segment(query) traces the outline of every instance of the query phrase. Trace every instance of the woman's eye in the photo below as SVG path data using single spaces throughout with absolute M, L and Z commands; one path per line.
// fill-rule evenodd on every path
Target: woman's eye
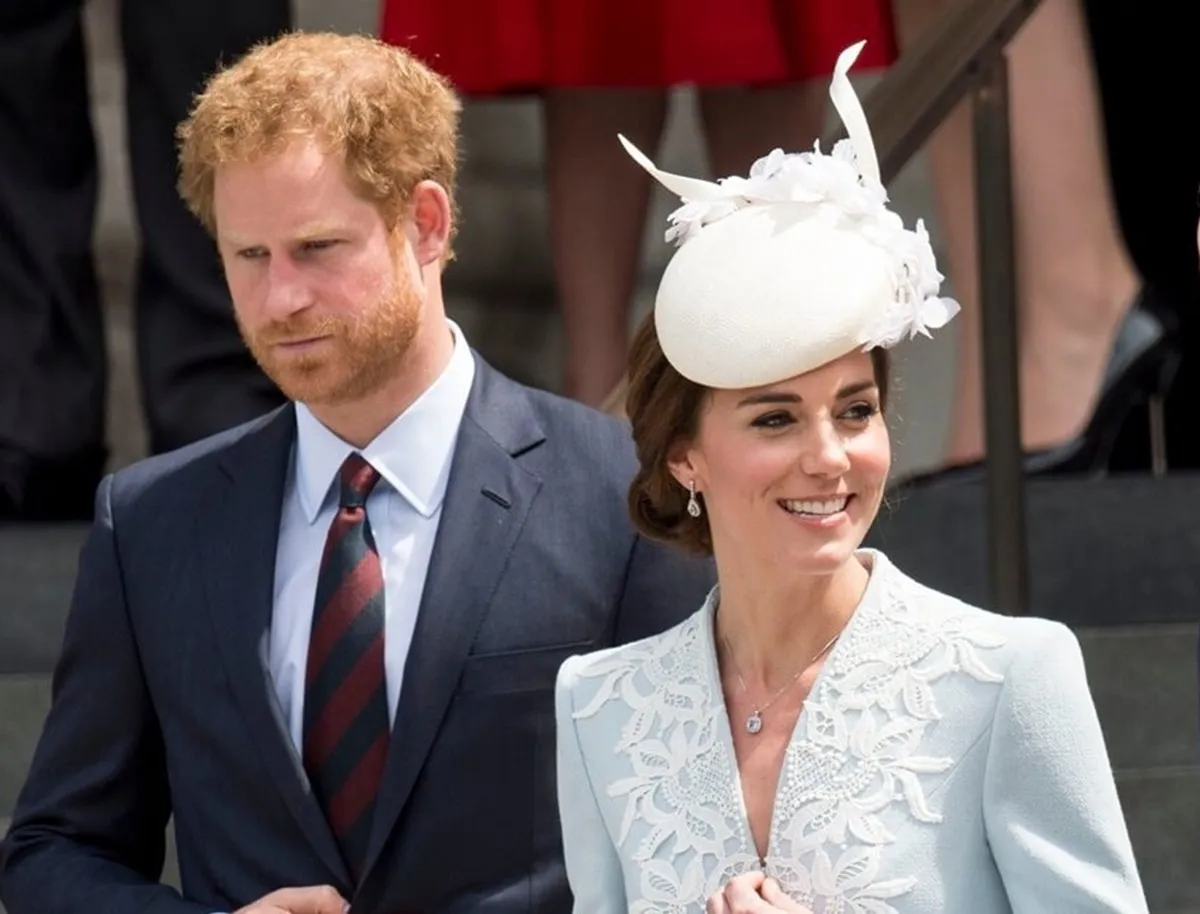
M 843 415 L 852 421 L 866 421 L 874 417 L 878 411 L 878 407 L 870 403 L 859 403 L 849 408 Z
M 753 421 L 752 425 L 761 428 L 777 428 L 792 423 L 792 417 L 787 413 L 778 411 L 759 416 Z

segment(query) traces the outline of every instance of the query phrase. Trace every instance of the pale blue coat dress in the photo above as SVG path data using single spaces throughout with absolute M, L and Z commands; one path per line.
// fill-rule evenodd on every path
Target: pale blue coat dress
M 657 637 L 567 660 L 557 682 L 558 784 L 566 864 L 578 914 L 700 914 L 707 896 L 736 874 L 760 867 L 818 914 L 1145 914 L 1147 908 L 1077 640 L 1067 627 L 1050 621 L 994 615 L 920 585 L 875 551 L 862 550 L 873 570 L 864 597 L 823 667 L 795 727 L 779 781 L 766 859 L 759 861 L 749 832 L 717 666 L 712 625 L 717 592 L 688 620 Z

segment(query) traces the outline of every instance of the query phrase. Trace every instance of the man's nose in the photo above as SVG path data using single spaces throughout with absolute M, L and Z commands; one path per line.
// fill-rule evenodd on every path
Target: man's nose
M 307 308 L 313 300 L 304 272 L 285 255 L 273 255 L 271 259 L 266 276 L 267 287 L 265 299 L 266 309 L 273 319 L 283 319 Z

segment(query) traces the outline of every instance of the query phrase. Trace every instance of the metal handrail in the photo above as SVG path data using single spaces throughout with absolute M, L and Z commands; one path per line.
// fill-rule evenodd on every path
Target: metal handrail
M 957 104 L 973 90 L 983 85 L 992 71 L 1005 63 L 1004 49 L 1038 5 L 1040 0 L 962 0 L 928 28 L 914 47 L 907 49 L 862 101 L 875 144 L 883 182 L 887 184 L 924 145 Z M 840 124 L 821 141 L 826 150 L 846 134 Z
M 907 50 L 862 102 L 875 142 L 883 182 L 888 183 L 926 142 L 958 103 L 971 94 L 974 101 L 975 163 L 986 450 L 988 556 L 993 609 L 1019 615 L 1029 609 L 1029 582 L 1018 380 L 1018 322 L 1016 298 L 1006 47 L 1038 5 L 1037 0 L 963 0 L 929 29 L 914 48 Z M 826 150 L 845 135 L 841 125 L 822 140 Z

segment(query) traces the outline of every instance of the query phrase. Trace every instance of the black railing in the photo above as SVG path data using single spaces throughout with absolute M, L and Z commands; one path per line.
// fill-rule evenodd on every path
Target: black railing
M 1016 296 L 1006 47 L 1037 6 L 1039 0 L 960 0 L 897 62 L 862 101 L 875 142 L 883 181 L 886 185 L 925 143 L 958 103 L 968 97 L 974 98 L 974 143 L 986 447 L 987 538 L 993 609 L 1018 615 L 1028 611 L 1029 582 L 1020 422 L 1018 363 L 1018 316 Z M 840 128 L 821 142 L 826 150 L 845 134 Z

